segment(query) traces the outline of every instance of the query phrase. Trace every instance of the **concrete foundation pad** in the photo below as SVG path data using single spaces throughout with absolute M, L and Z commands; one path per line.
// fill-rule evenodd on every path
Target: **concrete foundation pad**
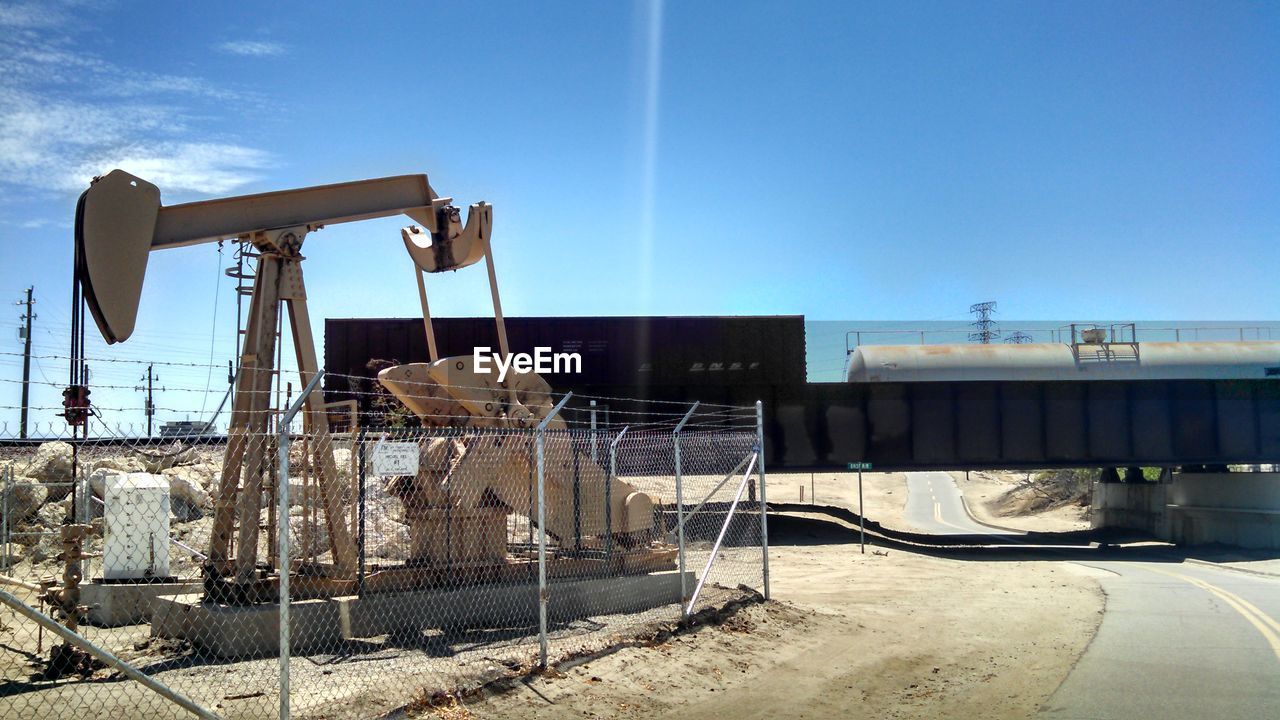
M 453 590 L 437 589 L 296 601 L 291 604 L 291 649 L 302 652 L 333 648 L 347 640 L 434 628 L 495 627 L 537 624 L 539 612 L 537 584 L 480 585 Z M 184 639 L 217 656 L 226 658 L 274 655 L 279 653 L 279 605 L 238 607 L 203 604 L 197 595 L 157 598 L 152 616 L 152 636 Z M 551 621 L 564 621 L 593 616 L 636 612 L 681 601 L 681 584 L 678 570 L 651 574 L 555 582 L 549 583 L 548 616 Z M 697 583 L 693 573 L 684 573 L 689 590 Z
M 81 603 L 89 608 L 88 621 L 93 626 L 107 627 L 144 623 L 151 621 L 154 602 L 157 598 L 181 595 L 198 590 L 201 585 L 199 581 L 165 583 L 85 583 L 80 586 Z
M 279 605 L 232 606 L 202 603 L 199 594 L 158 598 L 151 618 L 151 636 L 156 637 L 187 640 L 204 651 L 223 658 L 238 658 L 279 654 Z M 341 640 L 338 605 L 330 599 L 295 600 L 291 605 L 291 646 L 296 652 L 332 646 Z

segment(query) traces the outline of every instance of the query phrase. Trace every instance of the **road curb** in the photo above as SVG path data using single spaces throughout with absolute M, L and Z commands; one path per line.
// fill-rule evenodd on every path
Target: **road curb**
M 1246 574 L 1273 579 L 1280 579 L 1280 573 L 1276 573 L 1232 566 L 1227 564 L 1191 558 L 1185 558 L 1183 562 Z
M 960 491 L 960 496 L 963 509 L 970 520 L 976 524 L 999 531 L 1021 535 L 1026 535 L 1028 531 L 998 525 L 980 520 L 974 514 L 969 507 L 967 499 L 962 488 L 956 483 L 957 487 Z

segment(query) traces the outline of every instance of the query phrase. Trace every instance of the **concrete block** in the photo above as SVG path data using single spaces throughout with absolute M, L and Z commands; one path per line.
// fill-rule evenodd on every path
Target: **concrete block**
M 155 600 L 161 597 L 187 594 L 199 589 L 201 584 L 197 581 L 157 583 L 88 583 L 81 585 L 81 603 L 89 607 L 88 619 L 90 624 L 101 627 L 109 627 L 150 622 Z
M 198 595 L 157 598 L 151 621 L 151 634 L 155 637 L 187 640 L 205 652 L 224 658 L 252 657 L 279 654 L 279 605 L 230 606 L 202 603 Z M 295 651 L 304 652 L 332 647 L 340 643 L 338 606 L 328 599 L 297 600 L 290 605 L 291 621 L 290 647 Z
M 496 627 L 537 624 L 539 612 L 537 584 L 480 585 L 451 590 L 435 589 L 298 601 L 291 604 L 291 649 L 300 652 L 335 648 L 347 640 L 435 628 Z M 272 655 L 279 653 L 279 605 L 236 607 L 202 604 L 196 595 L 157 598 L 151 622 L 153 636 L 184 639 L 217 656 L 227 658 Z M 553 582 L 548 587 L 549 620 L 557 622 L 595 616 L 636 612 L 681 602 L 680 574 L 677 570 L 650 574 Z M 692 572 L 684 573 L 691 592 L 697 580 Z
M 368 595 L 363 598 L 338 598 L 333 601 L 344 606 L 342 617 L 349 619 L 348 637 L 374 637 L 401 628 L 458 627 L 482 627 L 537 623 L 539 615 L 537 584 L 479 586 L 455 590 L 414 591 Z M 548 591 L 548 616 L 551 621 L 564 621 L 599 615 L 639 612 L 650 608 L 681 602 L 679 571 L 549 583 Z M 692 573 L 685 573 L 690 592 L 697 582 Z

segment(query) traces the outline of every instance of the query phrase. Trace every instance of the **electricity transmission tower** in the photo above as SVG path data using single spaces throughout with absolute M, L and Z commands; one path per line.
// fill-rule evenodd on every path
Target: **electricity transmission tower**
M 32 341 L 32 323 L 36 315 L 32 312 L 33 298 L 33 286 L 27 289 L 25 293 L 25 300 L 18 301 L 14 305 L 25 306 L 26 310 L 20 317 L 24 324 L 20 331 L 24 342 L 23 373 L 21 393 L 20 422 L 20 438 L 27 439 L 29 403 L 31 351 Z
M 990 301 L 971 305 L 970 312 L 975 315 L 976 319 L 971 325 L 976 329 L 968 335 L 969 341 L 984 344 L 988 344 L 1000 338 L 1000 332 L 992 317 L 996 307 L 996 301 Z
M 1027 344 L 1033 341 L 1031 335 L 1020 331 L 1016 331 L 1005 338 L 1004 341 L 1007 344 Z

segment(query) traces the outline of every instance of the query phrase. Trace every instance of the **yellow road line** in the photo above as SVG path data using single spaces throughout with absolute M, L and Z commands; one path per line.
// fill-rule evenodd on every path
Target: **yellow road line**
M 969 529 L 958 526 L 949 522 L 942 518 L 941 510 L 941 506 L 939 502 L 935 500 L 934 505 L 934 517 L 937 522 L 948 527 L 950 527 L 966 534 L 973 534 L 973 532 Z
M 1167 570 L 1143 566 L 1147 570 L 1179 579 L 1200 588 L 1217 596 L 1238 612 L 1260 632 L 1269 644 L 1276 656 L 1280 661 L 1280 623 L 1246 600 L 1226 590 L 1199 579 Z
M 1275 633 L 1280 633 L 1280 623 L 1272 618 L 1263 611 L 1242 597 L 1200 579 L 1174 573 L 1184 578 L 1190 582 L 1210 591 L 1229 596 L 1236 602 L 1252 613 L 1270 627 Z

